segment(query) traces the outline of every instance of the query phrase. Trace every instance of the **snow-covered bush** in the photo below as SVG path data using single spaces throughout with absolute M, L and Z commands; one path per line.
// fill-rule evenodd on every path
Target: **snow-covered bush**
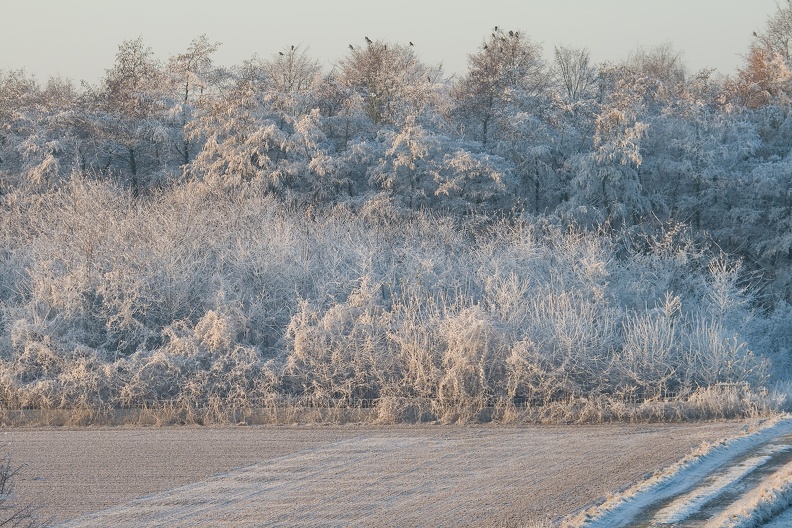
M 68 186 L 37 195 L 16 195 L 4 199 L 0 358 L 0 394 L 8 408 L 166 408 L 180 421 L 248 420 L 260 409 L 278 401 L 336 407 L 375 406 L 371 418 L 383 421 L 441 419 L 447 421 L 516 417 L 526 409 L 566 408 L 602 420 L 605 405 L 687 398 L 703 388 L 733 384 L 761 391 L 770 368 L 782 358 L 789 339 L 776 329 L 790 322 L 789 310 L 757 311 L 739 267 L 672 230 L 641 238 L 632 231 L 585 231 L 541 221 L 449 217 L 394 208 L 380 196 L 371 202 L 321 208 L 281 202 L 251 181 L 231 192 L 210 182 L 188 182 L 141 201 L 111 185 L 76 176 Z

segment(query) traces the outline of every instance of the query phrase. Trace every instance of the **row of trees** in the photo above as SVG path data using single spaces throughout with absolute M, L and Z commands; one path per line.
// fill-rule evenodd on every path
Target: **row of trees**
M 788 137 L 792 66 L 784 43 L 792 6 L 783 5 L 756 39 L 735 79 L 714 79 L 709 70 L 688 74 L 679 54 L 669 46 L 637 51 L 621 64 L 593 64 L 586 49 L 555 48 L 553 62 L 544 62 L 542 48 L 520 32 L 496 28 L 470 59 L 466 75 L 445 79 L 441 68 L 423 64 L 412 46 L 368 40 L 352 47 L 329 74 L 302 47 L 289 47 L 268 58 L 255 57 L 230 69 L 215 64 L 213 56 L 220 45 L 200 36 L 183 52 L 160 63 L 140 39 L 122 42 L 113 65 L 98 85 L 78 88 L 66 79 L 51 79 L 43 86 L 21 72 L 0 72 L 0 191 L 58 186 L 73 170 L 120 180 L 136 195 L 185 177 L 218 181 L 222 186 L 253 178 L 275 194 L 296 194 L 313 201 L 366 200 L 380 192 L 407 209 L 431 207 L 449 211 L 500 210 L 537 215 L 551 213 L 582 225 L 634 225 L 652 216 L 682 221 L 711 233 L 723 248 L 740 254 L 777 283 L 777 295 L 790 299 L 789 278 L 783 270 L 792 262 L 792 205 Z

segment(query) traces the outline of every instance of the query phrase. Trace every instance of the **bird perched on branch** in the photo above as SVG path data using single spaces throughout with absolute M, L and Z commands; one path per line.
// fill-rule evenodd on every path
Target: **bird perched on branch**
M 413 42 L 411 40 L 409 43 L 409 46 L 414 46 Z
M 348 45 L 348 46 L 350 50 L 354 50 L 354 46 L 351 44 Z
M 365 35 L 365 40 L 368 44 L 372 44 L 372 40 L 370 39 L 366 36 Z
M 279 52 L 280 57 L 281 56 L 284 56 L 284 53 L 283 52 Z

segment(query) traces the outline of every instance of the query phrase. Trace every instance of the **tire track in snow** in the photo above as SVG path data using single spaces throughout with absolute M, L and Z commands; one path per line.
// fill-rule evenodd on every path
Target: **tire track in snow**
M 669 505 L 662 508 L 653 518 L 653 523 L 668 524 L 678 524 L 686 520 L 692 515 L 700 511 L 704 505 L 716 499 L 729 488 L 772 458 L 768 455 L 759 457 L 752 457 L 712 477 L 710 484 L 705 484 L 700 487 L 673 500 Z
M 588 509 L 566 520 L 561 526 L 593 528 L 604 527 L 612 528 L 669 525 L 684 527 L 706 526 L 708 520 L 726 512 L 739 497 L 757 486 L 764 478 L 792 459 L 792 437 L 785 439 L 786 435 L 792 435 L 792 418 L 784 417 L 753 433 L 724 441 L 700 454 L 684 459 L 678 463 L 596 506 Z

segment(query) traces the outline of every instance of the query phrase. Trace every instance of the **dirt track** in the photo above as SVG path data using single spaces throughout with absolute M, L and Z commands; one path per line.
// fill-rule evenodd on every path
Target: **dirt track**
M 699 424 L 511 427 L 497 426 L 465 427 L 422 426 L 404 427 L 335 427 L 324 426 L 207 428 L 15 429 L 0 433 L 15 462 L 27 464 L 16 485 L 20 500 L 38 504 L 43 514 L 60 521 L 103 510 L 74 520 L 69 526 L 332 526 L 406 526 L 523 525 L 534 521 L 558 518 L 681 458 L 700 443 L 736 434 L 746 425 L 740 421 Z

